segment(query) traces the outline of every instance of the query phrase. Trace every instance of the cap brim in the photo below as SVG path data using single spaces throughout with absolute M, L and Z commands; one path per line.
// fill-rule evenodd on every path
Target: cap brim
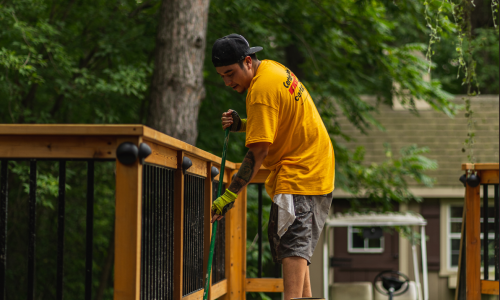
M 255 46 L 257 47 L 253 47 L 249 48 L 248 52 L 247 50 L 247 55 L 249 54 L 253 54 L 262 50 L 263 50 L 263 47 L 259 46 Z

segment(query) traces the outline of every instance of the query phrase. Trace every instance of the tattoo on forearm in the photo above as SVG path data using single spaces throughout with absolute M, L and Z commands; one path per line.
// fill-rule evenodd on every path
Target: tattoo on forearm
M 237 173 L 233 181 L 229 187 L 229 190 L 234 193 L 238 193 L 243 187 L 249 183 L 252 177 L 254 171 L 255 163 L 255 158 L 253 153 L 250 149 L 246 155 L 241 165 L 240 169 Z

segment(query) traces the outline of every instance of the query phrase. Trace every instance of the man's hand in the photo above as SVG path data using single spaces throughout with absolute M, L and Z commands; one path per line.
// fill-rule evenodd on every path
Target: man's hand
M 222 218 L 226 212 L 232 208 L 237 197 L 237 194 L 232 192 L 228 190 L 226 190 L 224 194 L 215 200 L 212 205 L 212 223 L 216 220 L 218 220 L 223 219 Z
M 236 111 L 229 109 L 228 111 L 222 114 L 222 126 L 223 130 L 224 130 L 229 127 L 231 132 L 245 131 L 246 125 L 246 119 L 241 119 Z
M 217 221 L 221 220 L 224 216 L 223 216 L 216 214 L 213 210 L 211 211 L 212 217 L 211 223 L 215 223 L 213 222 Z
M 222 119 L 222 126 L 224 130 L 229 127 L 233 124 L 233 120 L 232 115 L 233 110 L 231 109 L 227 110 L 229 111 L 223 113 L 222 116 L 221 121 Z

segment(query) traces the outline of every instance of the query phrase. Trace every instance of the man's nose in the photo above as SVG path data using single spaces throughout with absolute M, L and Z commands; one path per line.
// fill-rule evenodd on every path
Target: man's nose
M 223 80 L 224 78 L 224 82 L 226 86 L 230 86 L 232 81 L 230 78 L 224 77 Z

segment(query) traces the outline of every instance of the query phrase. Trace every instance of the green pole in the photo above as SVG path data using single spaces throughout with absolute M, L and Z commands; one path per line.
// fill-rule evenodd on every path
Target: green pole
M 203 296 L 203 300 L 207 299 L 210 286 L 210 277 L 214 250 L 215 246 L 215 242 L 217 227 L 218 222 L 216 220 L 213 224 L 212 231 L 209 256 L 205 281 L 205 287 Z M 220 174 L 219 179 L 219 184 L 217 194 L 217 198 L 220 197 L 221 191 L 222 190 L 224 171 L 225 167 L 226 151 L 229 138 L 229 127 L 225 131 L 225 137 L 224 141 L 222 157 Z

